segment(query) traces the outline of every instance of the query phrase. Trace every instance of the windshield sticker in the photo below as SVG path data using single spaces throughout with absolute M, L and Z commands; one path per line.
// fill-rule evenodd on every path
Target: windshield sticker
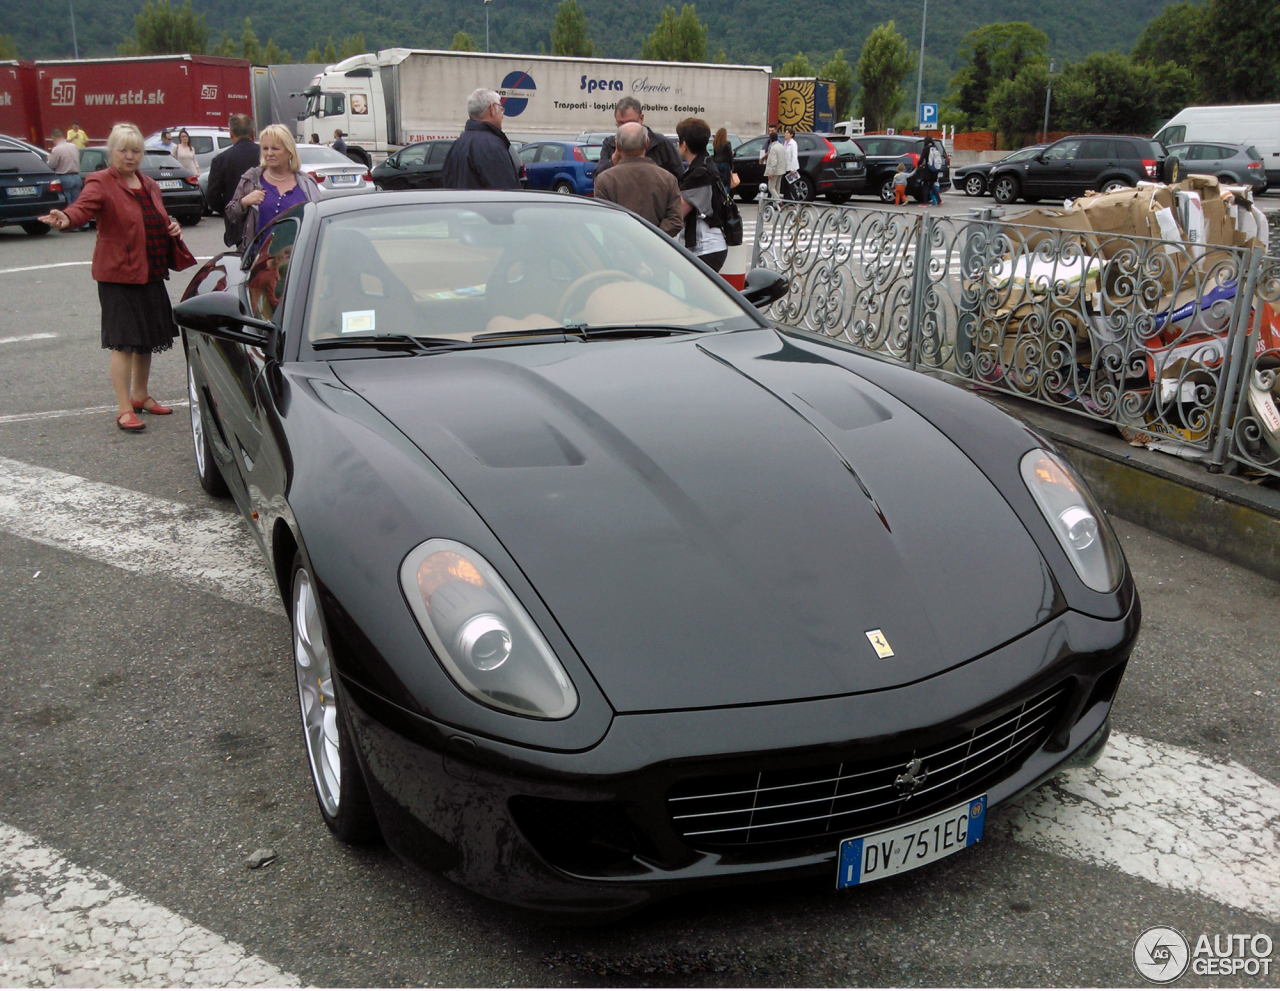
M 375 310 L 365 310 L 361 311 L 343 311 L 342 316 L 342 324 L 341 333 L 362 333 L 375 330 Z
M 474 286 L 464 287 L 452 290 L 446 290 L 427 294 L 427 298 L 440 300 L 475 297 L 485 295 L 486 287 L 484 284 Z

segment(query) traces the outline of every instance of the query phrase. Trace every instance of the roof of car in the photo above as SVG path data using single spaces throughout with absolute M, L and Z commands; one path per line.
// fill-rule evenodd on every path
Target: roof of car
M 406 205 L 465 203 L 515 202 L 567 208 L 576 206 L 597 209 L 625 209 L 607 201 L 584 197 L 569 197 L 549 191 L 519 190 L 427 190 L 407 191 L 399 190 L 323 199 L 306 204 L 307 209 L 313 209 L 321 215 L 327 217 L 383 207 L 402 207 Z

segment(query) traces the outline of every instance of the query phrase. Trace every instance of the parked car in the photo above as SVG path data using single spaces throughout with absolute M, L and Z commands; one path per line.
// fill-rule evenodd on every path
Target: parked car
M 1046 145 L 1036 144 L 1011 153 L 994 162 L 980 162 L 956 168 L 951 174 L 953 186 L 962 190 L 968 195 L 974 197 L 989 194 L 989 175 L 996 164 L 1012 163 L 1025 161 L 1033 157 Z
M 1169 147 L 1175 144 L 1206 142 L 1212 144 L 1242 143 L 1259 150 L 1269 187 L 1280 186 L 1280 104 L 1255 104 L 1251 105 L 1198 106 L 1186 107 L 1168 121 L 1155 136 L 1155 140 Z
M 43 148 L 29 143 L 21 139 L 6 135 L 0 135 L 0 147 L 11 147 L 29 151 L 34 154 L 43 162 L 47 162 L 49 155 L 48 151 Z
M 234 142 L 228 128 L 201 125 L 188 125 L 168 128 L 172 140 L 176 145 L 179 131 L 186 130 L 196 153 L 196 159 L 199 166 L 199 186 L 202 196 L 206 195 L 211 163 L 214 157 Z M 158 143 L 161 132 L 157 131 L 144 138 L 144 144 L 149 147 Z M 205 214 L 211 213 L 206 207 Z
M 316 180 L 322 197 L 376 192 L 376 188 L 370 171 L 360 164 L 329 147 L 322 145 L 299 145 L 297 149 L 303 171 Z
M 53 170 L 32 151 L 14 144 L 0 143 L 0 226 L 19 225 L 29 235 L 44 235 L 50 228 L 37 219 L 52 209 L 64 209 L 67 202 L 61 181 Z
M 1250 185 L 1257 194 L 1266 189 L 1268 184 L 1262 156 L 1256 147 L 1236 144 L 1197 142 L 1188 142 L 1168 146 L 1168 153 L 1180 161 L 1182 174 L 1204 174 L 1216 176 L 1220 181 L 1235 185 Z
M 1178 160 L 1170 156 L 1164 146 L 1150 138 L 1121 135 L 1075 135 L 1050 144 L 1023 161 L 997 163 L 990 173 L 989 184 L 994 199 L 1000 204 L 1009 204 L 1021 199 L 1033 204 L 1044 197 L 1063 199 L 1075 198 L 1090 190 L 1105 192 L 1136 185 L 1140 181 L 1175 182 L 1180 171 Z
M 200 190 L 196 174 L 173 158 L 168 152 L 146 149 L 138 170 L 158 183 L 166 211 L 184 225 L 196 225 L 204 214 L 204 197 Z M 109 157 L 105 143 L 82 148 L 79 156 L 82 175 L 108 168 Z
M 867 169 L 867 191 L 878 196 L 882 203 L 894 203 L 893 179 L 900 164 L 905 164 L 910 172 L 916 167 L 924 147 L 925 138 L 905 135 L 864 135 L 852 139 L 866 155 Z M 942 149 L 945 162 L 943 170 L 939 176 L 939 188 L 944 192 L 951 189 L 950 159 L 939 141 L 938 147 Z
M 593 194 L 593 175 L 601 150 L 600 146 L 574 141 L 534 141 L 523 145 L 517 153 L 524 166 L 529 189 L 550 190 L 561 193 L 575 193 L 588 196 Z
M 384 190 L 413 189 L 442 189 L 442 169 L 445 158 L 455 139 L 420 142 L 408 145 L 389 156 L 372 170 L 372 178 L 377 187 Z
M 867 184 L 867 163 L 862 151 L 852 139 L 838 135 L 803 132 L 796 135 L 801 178 L 791 186 L 791 195 L 798 200 L 814 200 L 820 193 L 831 203 L 842 204 L 854 194 L 863 191 Z M 752 202 L 758 195 L 760 184 L 764 182 L 764 165 L 759 158 L 768 140 L 767 134 L 744 142 L 735 151 L 733 166 L 741 181 L 736 191 L 743 202 Z
M 958 854 L 980 839 L 987 812 L 1068 767 L 1097 760 L 1110 732 L 1109 714 L 1140 625 L 1139 595 L 1109 522 L 1073 468 L 1019 421 L 962 390 L 769 322 L 756 311 L 790 291 L 786 276 L 754 268 L 739 294 L 675 242 L 612 203 L 523 192 L 401 192 L 304 203 L 276 219 L 242 255 L 228 252 L 199 269 L 175 310 L 186 350 L 195 471 L 206 490 L 231 493 L 268 563 L 290 618 L 304 745 L 299 748 L 325 824 L 343 842 L 383 839 L 400 855 L 490 898 L 595 922 L 701 886 L 821 875 L 846 887 Z M 814 526 L 813 506 L 832 507 L 840 526 Z M 895 846 L 890 865 L 858 855 Z

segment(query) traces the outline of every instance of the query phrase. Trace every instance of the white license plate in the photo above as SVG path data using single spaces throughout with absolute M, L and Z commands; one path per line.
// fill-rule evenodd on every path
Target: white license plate
M 334 175 L 330 177 L 332 182 L 336 185 L 339 184 L 354 184 L 357 182 L 358 176 L 354 175 Z
M 865 836 L 841 840 L 839 850 L 837 888 L 844 888 L 903 873 L 934 862 L 976 843 L 982 838 L 987 802 L 985 795 L 924 819 Z
M 10 187 L 8 190 L 8 196 L 12 197 L 23 196 L 32 196 L 37 195 L 38 188 L 34 186 L 24 186 L 20 187 Z
M 160 189 L 181 189 L 185 184 L 183 180 L 178 180 L 171 179 L 167 180 L 161 180 L 157 183 Z

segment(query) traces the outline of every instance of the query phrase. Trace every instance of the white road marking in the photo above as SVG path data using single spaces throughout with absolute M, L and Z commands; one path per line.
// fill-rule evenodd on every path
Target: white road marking
M 0 899 L 0 986 L 21 987 L 84 986 L 298 987 L 301 980 L 187 919 L 131 893 L 106 875 L 76 866 L 28 834 L 0 823 L 0 879 L 5 892 Z
M 51 263 L 39 265 L 0 269 L 0 275 L 45 270 L 68 267 L 88 266 L 92 264 L 90 260 L 56 263 Z M 209 260 L 215 256 L 194 256 L 197 261 Z
M 84 408 L 55 410 L 27 413 L 0 415 L 0 425 L 10 423 L 33 421 L 101 413 L 115 412 L 118 408 L 116 404 Z M 169 400 L 160 400 L 161 404 L 172 408 L 188 406 L 189 399 L 184 398 Z
M 133 572 L 158 575 L 238 603 L 274 613 L 283 613 L 278 593 L 263 560 L 239 515 L 184 504 L 5 458 L 0 458 L 0 530 Z
M 1198 894 L 1280 923 L 1280 787 L 1235 762 L 1220 765 L 1195 752 L 1164 743 L 1114 733 L 1096 767 L 1073 769 L 1002 811 L 1013 838 L 1049 852 L 1115 869 L 1169 888 Z
M 1280 922 L 1280 788 L 1237 763 L 1217 764 L 1202 755 L 1175 746 L 1115 733 L 1097 767 L 1070 770 L 1046 787 L 993 813 L 992 828 L 1034 847 L 1086 863 L 1107 866 L 1166 887 L 1203 896 Z M 234 515 L 185 505 L 0 457 L 0 529 L 128 570 L 161 575 L 236 602 L 277 613 L 282 612 L 277 592 L 249 533 Z
M 55 333 L 34 333 L 32 334 L 13 336 L 0 338 L 0 344 L 7 344 L 38 340 L 53 339 L 59 335 Z

